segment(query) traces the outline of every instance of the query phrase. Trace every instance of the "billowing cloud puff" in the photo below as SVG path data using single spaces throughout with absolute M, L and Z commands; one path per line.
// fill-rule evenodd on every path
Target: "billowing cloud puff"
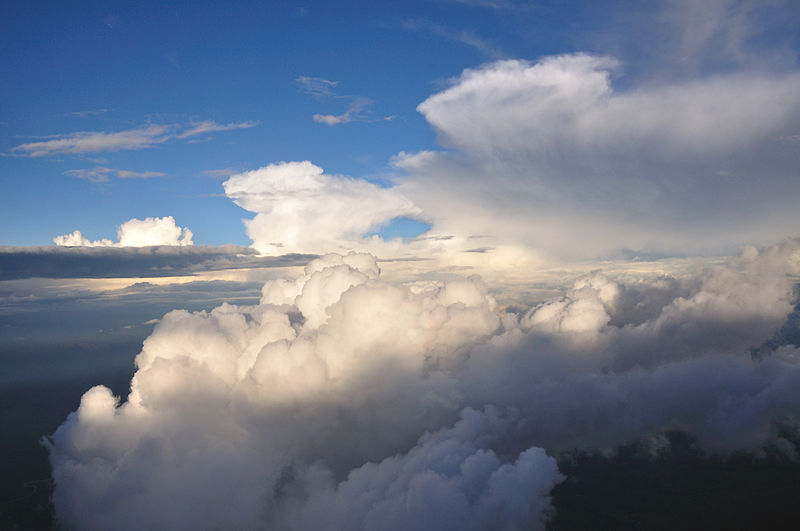
M 370 229 L 375 229 L 397 217 L 418 215 L 419 211 L 412 202 L 392 188 L 384 188 L 364 180 L 326 175 L 322 169 L 307 161 L 274 164 L 255 170 L 234 175 L 223 184 L 226 194 L 244 209 L 256 213 L 255 218 L 244 221 L 255 248 L 265 254 L 314 253 L 348 250 L 360 247 L 367 243 L 364 236 Z
M 92 241 L 83 236 L 79 229 L 72 233 L 55 237 L 53 241 L 57 246 L 110 247 L 138 247 L 163 245 L 168 246 L 182 246 L 193 245 L 192 239 L 193 235 L 190 229 L 177 226 L 172 216 L 148 218 L 142 220 L 134 218 L 120 225 L 117 230 L 119 242 L 113 242 L 107 239 L 96 240 Z
M 609 449 L 619 444 L 659 437 L 665 430 L 682 429 L 694 434 L 702 448 L 724 453 L 773 443 L 790 457 L 797 451 L 778 428 L 797 427 L 800 404 L 800 351 L 780 335 L 795 302 L 792 277 L 800 274 L 800 241 L 794 240 L 766 249 L 745 248 L 738 256 L 685 278 L 623 283 L 596 272 L 578 279 L 564 295 L 519 313 L 501 312 L 479 277 L 400 284 L 382 280 L 374 258 L 364 254 L 326 255 L 309 263 L 300 278 L 268 281 L 257 306 L 223 305 L 209 312 L 170 311 L 143 344 L 127 401 L 122 403 L 104 387 L 92 388 L 50 441 L 57 516 L 64 525 L 85 529 L 315 529 L 324 526 L 353 529 L 510 529 L 542 527 L 551 511 L 548 493 L 562 478 L 552 456 L 568 449 Z
M 538 63 L 507 59 L 464 71 L 449 88 L 428 98 L 417 107 L 437 132 L 441 143 L 458 151 L 400 154 L 395 161 L 411 175 L 400 188 L 434 222 L 434 229 L 451 234 L 494 234 L 500 241 L 520 243 L 562 255 L 593 256 L 624 248 L 672 252 L 716 251 L 751 241 L 767 243 L 778 235 L 791 236 L 800 219 L 792 200 L 800 194 L 796 160 L 800 114 L 800 75 L 736 73 L 667 84 L 654 83 L 617 90 L 613 83 L 625 72 L 613 58 L 576 54 L 542 58 Z

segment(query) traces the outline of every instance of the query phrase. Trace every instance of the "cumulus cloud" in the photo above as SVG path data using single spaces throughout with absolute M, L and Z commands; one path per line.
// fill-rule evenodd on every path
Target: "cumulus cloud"
M 795 72 L 770 74 L 742 72 L 616 90 L 613 81 L 625 72 L 614 58 L 582 54 L 545 57 L 536 63 L 520 60 L 499 61 L 464 71 L 447 89 L 428 98 L 417 107 L 437 132 L 441 143 L 455 151 L 400 154 L 394 162 L 411 176 L 400 188 L 432 219 L 434 228 L 450 234 L 491 234 L 503 240 L 570 255 L 594 256 L 622 248 L 672 252 L 720 251 L 727 246 L 752 241 L 766 243 L 777 234 L 789 236 L 799 220 L 790 199 L 799 194 L 794 147 L 785 141 L 800 123 L 800 77 Z
M 255 248 L 265 254 L 312 253 L 352 249 L 366 242 L 363 234 L 397 217 L 418 215 L 419 211 L 412 202 L 392 188 L 384 188 L 363 180 L 327 175 L 319 167 L 306 161 L 274 164 L 255 170 L 233 175 L 223 185 L 226 193 L 237 205 L 256 214 L 255 218 L 244 221 Z
M 656 438 L 666 430 L 681 429 L 694 434 L 703 449 L 725 453 L 779 441 L 779 425 L 796 425 L 800 401 L 800 349 L 776 339 L 795 303 L 794 280 L 800 273 L 800 240 L 790 240 L 767 249 L 747 248 L 724 263 L 700 269 L 686 278 L 623 283 L 598 272 L 579 278 L 566 294 L 517 313 L 499 310 L 486 285 L 477 277 L 395 283 L 383 280 L 374 258 L 365 254 L 327 255 L 310 262 L 300 277 L 266 282 L 259 306 L 223 305 L 209 312 L 172 311 L 163 317 L 143 346 L 127 400 L 122 402 L 103 386 L 91 389 L 49 442 L 57 517 L 64 525 L 88 529 L 319 528 L 320 524 L 351 528 L 542 528 L 551 512 L 548 491 L 562 479 L 553 457 L 574 448 L 604 450 L 632 441 Z M 782 438 L 787 456 L 796 451 L 792 442 Z
M 113 242 L 108 239 L 90 240 L 83 236 L 79 230 L 75 230 L 73 233 L 57 236 L 53 240 L 56 245 L 61 246 L 102 247 L 122 247 L 167 246 L 180 246 L 193 245 L 191 230 L 177 226 L 172 215 L 161 218 L 155 217 L 142 220 L 134 218 L 120 225 L 117 230 L 118 242 Z

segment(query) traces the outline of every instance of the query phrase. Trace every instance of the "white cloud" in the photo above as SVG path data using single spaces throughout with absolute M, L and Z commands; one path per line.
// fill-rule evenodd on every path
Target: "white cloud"
M 196 123 L 192 123 L 188 129 L 177 135 L 176 138 L 181 139 L 193 136 L 215 132 L 249 128 L 257 126 L 259 122 L 257 121 L 248 121 L 236 123 L 221 124 L 211 120 Z
M 253 246 L 264 254 L 284 254 L 289 252 L 314 253 L 356 248 L 369 244 L 364 235 L 369 230 L 400 216 L 413 216 L 419 212 L 411 202 L 392 188 L 383 188 L 363 180 L 324 174 L 322 169 L 305 161 L 274 164 L 255 170 L 233 175 L 223 185 L 226 194 L 241 207 L 256 214 L 255 218 L 245 221 L 249 237 L 254 241 Z
M 503 242 L 520 244 L 564 256 L 598 256 L 622 248 L 672 252 L 716 252 L 749 241 L 765 243 L 777 235 L 791 235 L 800 218 L 791 198 L 800 195 L 795 156 L 783 138 L 793 133 L 800 122 L 800 74 L 733 74 L 671 84 L 634 87 L 619 93 L 611 84 L 620 67 L 612 58 L 576 54 L 544 58 L 536 63 L 517 60 L 500 61 L 464 71 L 449 88 L 425 100 L 418 108 L 438 133 L 440 142 L 457 152 L 424 152 L 416 155 L 400 154 L 395 163 L 411 175 L 399 188 L 433 221 L 434 230 L 455 235 L 491 234 Z
M 146 218 L 142 220 L 134 218 L 120 225 L 117 230 L 118 242 L 113 242 L 107 239 L 93 241 L 83 236 L 79 229 L 72 233 L 55 237 L 53 241 L 56 245 L 63 246 L 108 247 L 136 247 L 166 245 L 171 246 L 178 246 L 193 245 L 191 230 L 177 226 L 172 215 L 161 218 Z
M 164 142 L 169 139 L 168 133 L 171 127 L 164 125 L 150 125 L 145 127 L 112 133 L 100 132 L 79 132 L 66 135 L 52 140 L 22 144 L 11 149 L 12 152 L 34 157 L 46 156 L 60 154 L 72 154 L 139 149 L 151 147 L 156 144 Z
M 142 347 L 127 402 L 121 403 L 102 385 L 86 392 L 79 407 L 53 435 L 50 447 L 56 514 L 63 525 L 84 529 L 319 528 L 321 523 L 347 528 L 472 528 L 542 528 L 550 512 L 549 491 L 561 478 L 552 455 L 573 449 L 606 450 L 620 444 L 657 437 L 666 430 L 681 429 L 695 435 L 700 447 L 724 453 L 779 441 L 778 423 L 796 423 L 800 402 L 800 351 L 793 345 L 774 341 L 793 305 L 793 283 L 789 276 L 800 274 L 800 241 L 794 240 L 766 249 L 747 248 L 725 263 L 697 271 L 691 277 L 625 285 L 597 273 L 579 279 L 570 292 L 520 314 L 499 312 L 485 285 L 477 277 L 398 284 L 381 280 L 375 259 L 366 255 L 326 256 L 309 263 L 300 279 L 268 281 L 259 306 L 223 305 L 209 312 L 172 311 L 162 318 Z M 790 441 L 781 440 L 788 456 L 797 451 Z

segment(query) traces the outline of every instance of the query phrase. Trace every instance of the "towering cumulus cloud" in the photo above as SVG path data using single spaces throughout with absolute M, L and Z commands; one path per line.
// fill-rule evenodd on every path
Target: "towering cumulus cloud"
M 798 449 L 781 435 L 798 428 L 796 415 L 800 408 L 800 350 L 782 339 L 794 302 L 792 275 L 800 275 L 800 241 L 794 240 L 766 249 L 747 248 L 723 264 L 701 270 L 687 278 L 621 283 L 598 273 L 579 278 L 564 295 L 518 313 L 500 310 L 479 277 L 398 284 L 383 280 L 374 258 L 366 254 L 326 255 L 309 263 L 301 277 L 266 282 L 258 306 L 223 305 L 209 312 L 172 311 L 163 317 L 143 346 L 125 403 L 103 386 L 92 388 L 50 440 L 57 517 L 65 525 L 84 529 L 541 529 L 552 512 L 548 493 L 562 478 L 553 456 L 570 449 L 605 449 L 636 440 L 657 440 L 666 430 L 681 429 L 693 434 L 702 448 L 723 453 L 772 445 L 794 458 Z
M 161 218 L 146 218 L 142 220 L 134 218 L 120 225 L 117 231 L 119 241 L 115 242 L 105 239 L 92 241 L 87 238 L 78 230 L 72 233 L 55 237 L 53 241 L 56 245 L 65 246 L 112 247 L 138 247 L 163 245 L 172 246 L 180 246 L 193 245 L 191 230 L 177 226 L 172 215 Z
M 262 168 L 232 176 L 223 185 L 227 195 L 243 208 L 256 214 L 255 218 L 245 221 L 248 233 L 255 248 L 265 254 L 314 253 L 346 250 L 363 246 L 365 233 L 397 217 L 418 215 L 420 210 L 393 188 L 383 188 L 363 180 L 324 174 L 323 170 L 309 161 L 272 164 Z
M 771 74 L 744 72 L 616 89 L 626 81 L 624 67 L 612 58 L 582 54 L 546 57 L 535 63 L 522 60 L 503 60 L 464 71 L 447 89 L 428 98 L 417 108 L 437 132 L 441 143 L 458 151 L 402 154 L 396 160 L 412 177 L 399 188 L 432 219 L 435 228 L 450 234 L 488 234 L 561 254 L 588 256 L 623 248 L 686 252 L 718 250 L 748 242 L 771 244 L 776 234 L 792 234 L 800 219 L 793 200 L 800 194 L 796 157 L 800 119 L 800 76 L 796 72 Z

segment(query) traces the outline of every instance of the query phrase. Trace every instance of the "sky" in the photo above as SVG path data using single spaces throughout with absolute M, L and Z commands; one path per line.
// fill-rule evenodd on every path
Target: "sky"
M 757 464 L 800 477 L 800 208 L 800 5 L 790 1 L 525 2 L 508 0 L 430 0 L 401 2 L 95 2 L 4 2 L 0 7 L 0 388 L 3 431 L 0 452 L 17 456 L 2 474 L 0 526 L 58 524 L 78 529 L 353 529 L 518 529 L 595 518 L 570 506 L 570 490 L 594 483 L 580 455 L 615 465 L 626 447 L 645 463 L 669 463 L 687 440 L 695 459 L 733 473 L 743 452 Z M 779 521 L 792 506 L 764 505 L 744 487 L 752 524 Z M 710 517 L 720 527 L 737 517 L 723 510 Z M 601 502 L 600 520 L 621 511 Z M 652 484 L 669 486 L 669 476 L 656 476 Z
M 286 161 L 309 161 L 329 175 L 349 177 L 400 190 L 416 208 L 399 209 L 399 216 L 417 220 L 388 235 L 413 236 L 433 225 L 432 233 L 467 237 L 488 234 L 499 241 L 564 257 L 589 244 L 583 256 L 593 258 L 621 251 L 712 254 L 788 236 L 798 220 L 790 204 L 797 191 L 797 8 L 790 2 L 635 3 L 425 1 L 396 3 L 237 3 L 236 7 L 175 3 L 3 4 L 0 166 L 4 187 L 0 242 L 10 246 L 50 245 L 54 237 L 79 230 L 91 240 L 112 239 L 117 226 L 133 218 L 173 216 L 179 226 L 191 229 L 196 244 L 252 244 L 240 221 L 254 216 L 227 198 L 222 183 L 232 175 Z M 374 219 L 364 233 L 379 233 L 391 220 L 389 211 Z

